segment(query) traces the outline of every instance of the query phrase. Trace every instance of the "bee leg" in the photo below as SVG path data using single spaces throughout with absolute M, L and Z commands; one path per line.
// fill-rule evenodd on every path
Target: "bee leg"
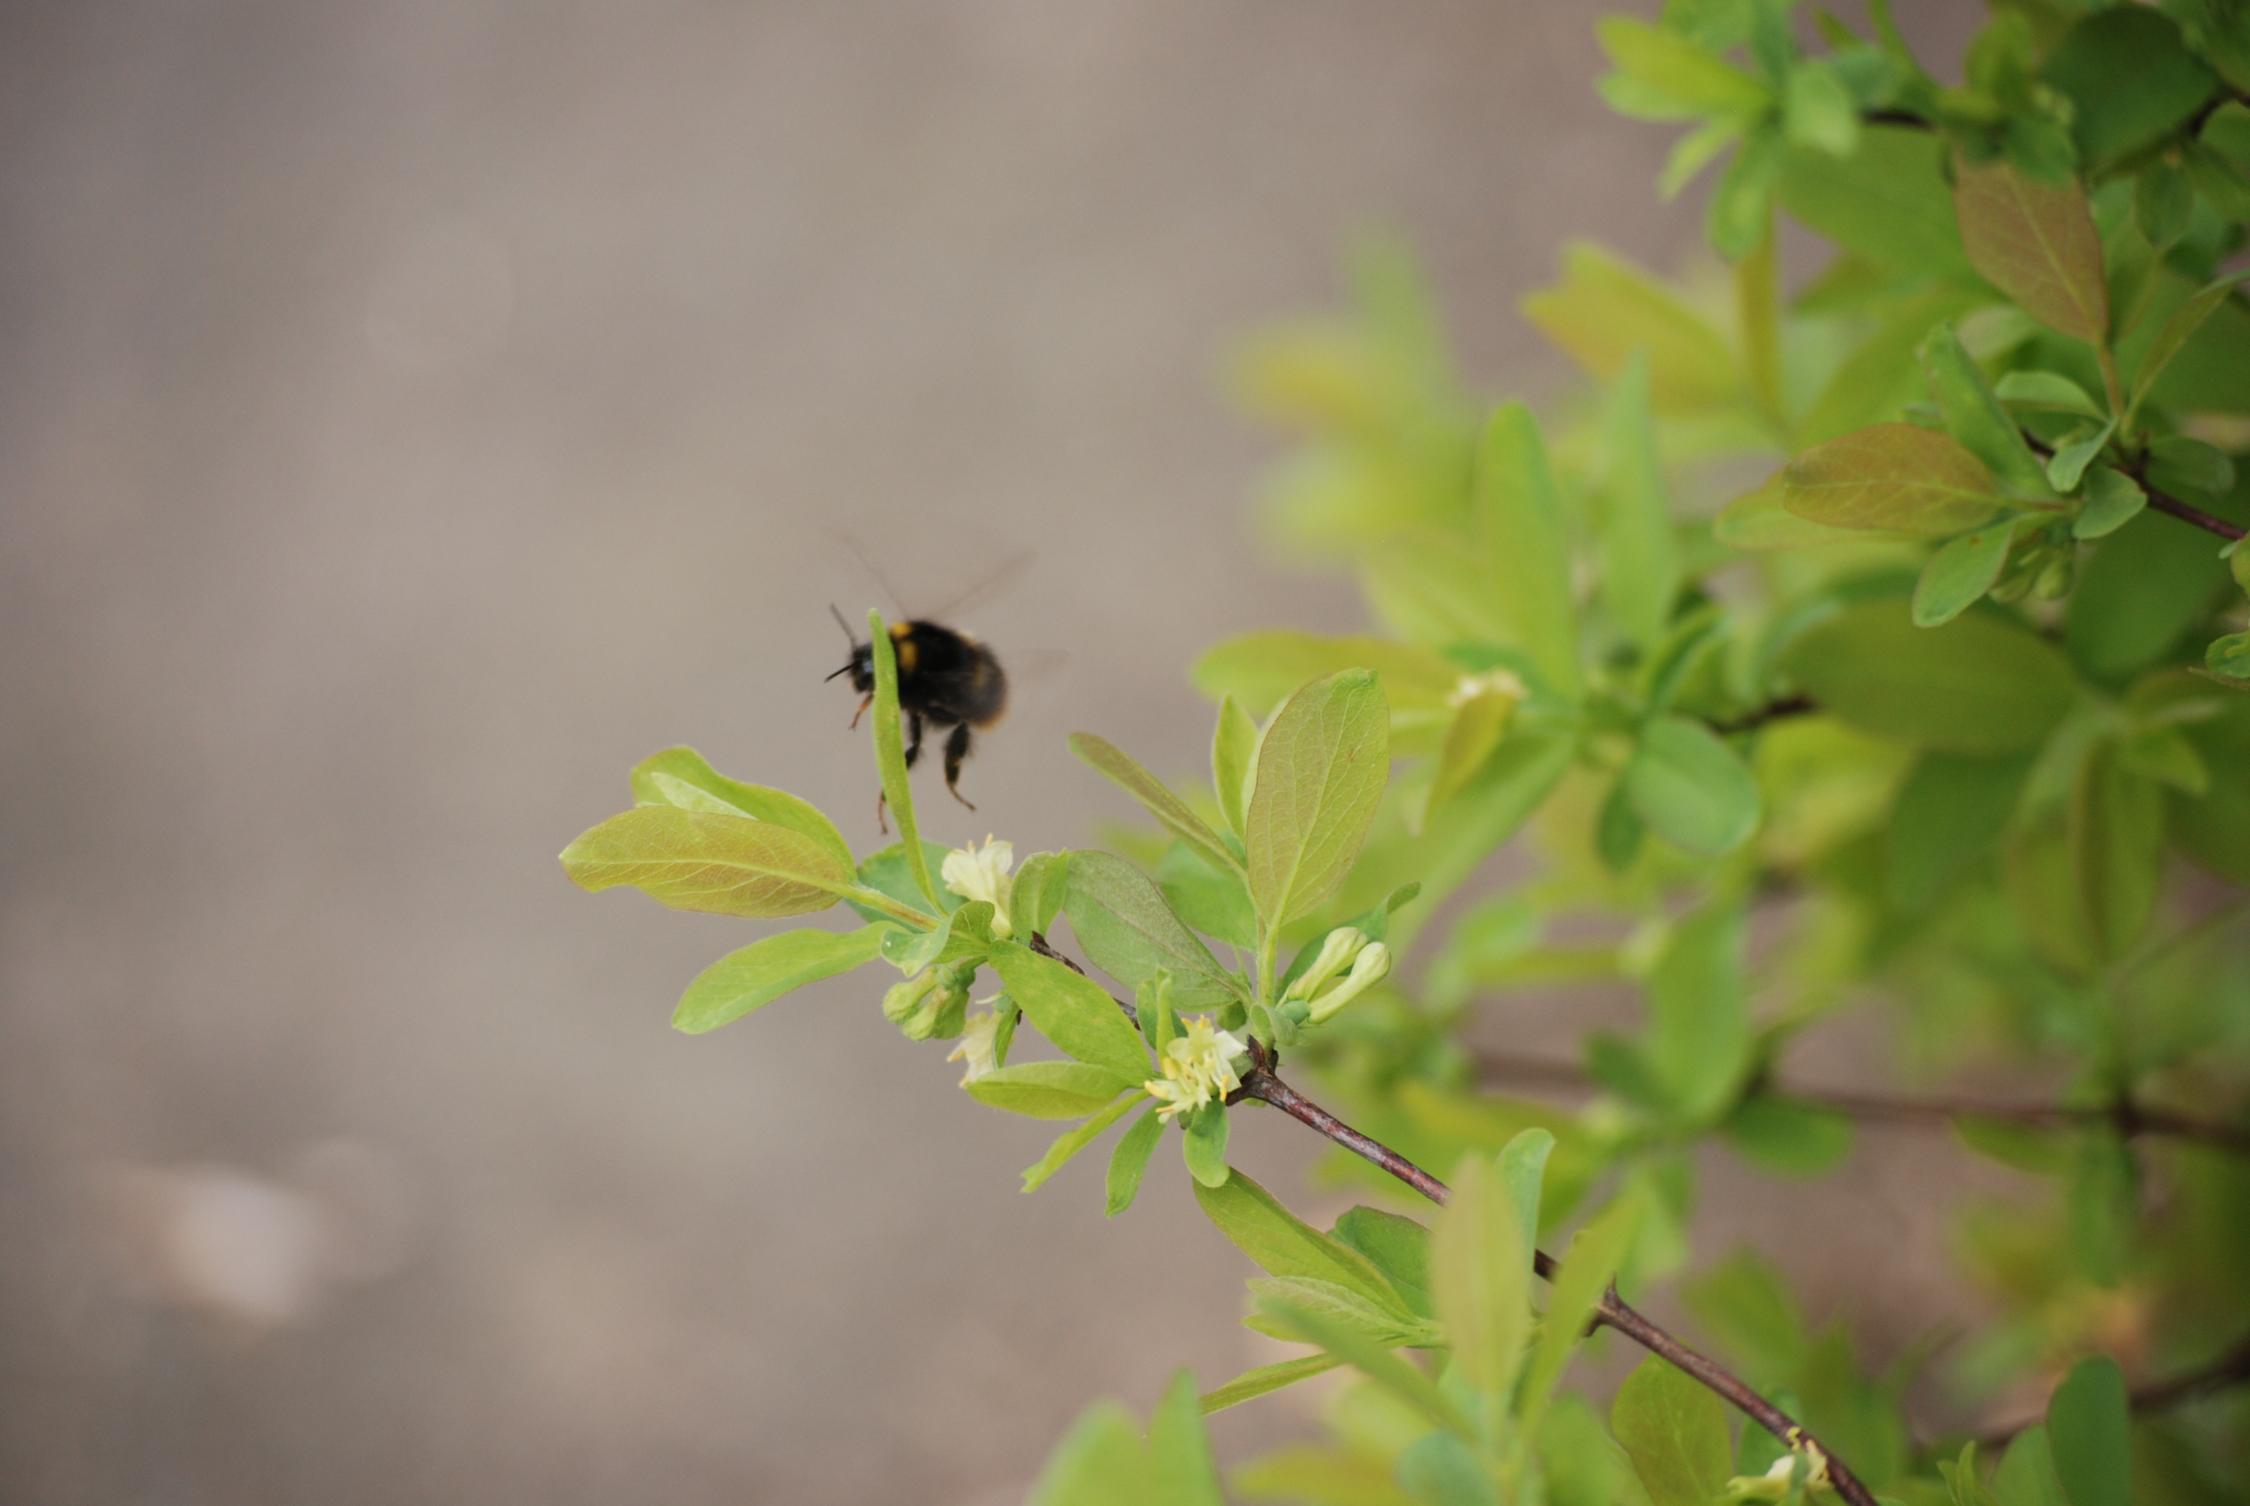
M 861 718 L 868 709 L 872 702 L 873 696 L 871 692 L 865 695 L 855 712 L 849 726 L 850 730 L 855 730 Z
M 972 811 L 977 807 L 958 791 L 957 783 L 963 763 L 970 750 L 971 742 L 971 728 L 964 722 L 955 727 L 945 744 L 945 777 L 948 790 L 959 802 Z
M 915 765 L 922 747 L 924 732 L 924 719 L 918 711 L 909 710 L 904 713 L 907 736 L 903 754 L 903 765 L 909 770 Z
M 887 794 L 879 789 L 876 809 L 879 829 L 883 835 L 888 835 L 889 831 L 886 818 L 887 802 Z

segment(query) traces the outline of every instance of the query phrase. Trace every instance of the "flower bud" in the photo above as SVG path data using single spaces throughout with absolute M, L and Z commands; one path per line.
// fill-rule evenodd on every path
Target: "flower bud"
M 1344 979 L 1313 1000 L 1308 1023 L 1319 1024 L 1330 1018 L 1363 992 L 1382 980 L 1390 971 L 1391 955 L 1386 945 L 1379 941 L 1363 945 L 1354 959 L 1350 972 Z
M 1365 935 L 1355 927 L 1345 926 L 1332 930 L 1324 940 L 1321 949 L 1311 964 L 1288 985 L 1283 994 L 1283 1000 L 1312 1000 L 1321 988 L 1357 956 L 1366 943 Z

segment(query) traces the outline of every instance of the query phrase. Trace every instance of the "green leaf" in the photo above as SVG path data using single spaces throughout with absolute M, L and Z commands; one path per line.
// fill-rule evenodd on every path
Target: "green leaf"
M 1787 145 L 1777 124 L 1761 124 L 1745 132 L 1741 146 L 1716 185 L 1706 206 L 1706 235 L 1716 253 L 1731 261 L 1750 256 L 1771 225 L 1772 194 Z
M 702 1034 L 728 1023 L 801 986 L 848 971 L 875 959 L 885 933 L 895 933 L 895 928 L 877 923 L 848 932 L 798 930 L 771 936 L 734 951 L 708 967 L 692 981 L 676 1006 L 672 1021 L 674 1028 L 689 1034 Z
M 2019 1432 L 2008 1445 L 1992 1481 L 1992 1491 L 2001 1506 L 2070 1506 L 2055 1471 L 2045 1426 L 2038 1425 Z
M 2043 79 L 2072 100 L 2071 130 L 2081 162 L 2101 166 L 2162 140 L 2203 105 L 2217 84 L 2212 72 L 2186 48 L 2174 23 L 2152 7 L 2124 6 L 2087 15 L 2075 23 L 2045 60 Z
M 1847 1156 L 1853 1143 L 1852 1123 L 1846 1116 L 1802 1103 L 1761 1095 L 1741 1102 L 1722 1126 L 1732 1147 L 1747 1161 L 1761 1169 L 1778 1175 L 1808 1177 L 1829 1173 Z
M 1073 854 L 1067 851 L 1036 853 L 1025 859 L 1013 879 L 1009 899 L 1013 928 L 1019 934 L 1046 933 L 1063 907 L 1071 873 Z
M 1428 1275 L 1428 1231 L 1423 1225 L 1405 1216 L 1357 1205 L 1339 1217 L 1333 1231 L 1336 1238 L 1369 1258 L 1412 1312 L 1425 1317 L 1434 1313 Z
M 1777 470 L 1763 485 L 1730 501 L 1714 518 L 1712 533 L 1718 543 L 1738 550 L 1759 551 L 1831 545 L 1848 540 L 1848 536 L 1831 527 L 1799 516 L 1786 507 L 1786 472 Z
M 1185 1506 L 1225 1506 L 1193 1378 L 1184 1370 L 1177 1373 L 1153 1413 L 1148 1436 L 1148 1451 L 1153 1469 L 1154 1491 L 1148 1499 Z
M 731 814 L 683 810 L 669 806 L 645 806 L 615 815 L 585 832 L 566 848 L 560 858 L 571 879 L 589 892 L 628 885 L 675 909 L 758 918 L 787 917 L 828 908 L 851 887 L 852 871 L 828 846 L 789 827 Z
M 2033 411 L 2062 413 L 2101 421 L 2108 416 L 2100 404 L 2082 387 L 2067 377 L 2053 372 L 2036 370 L 2014 370 L 2001 375 L 1995 387 L 1996 396 L 2006 405 Z
M 1584 1340 L 1589 1323 L 1632 1247 L 1646 1206 L 1643 1197 L 1630 1192 L 1620 1196 L 1576 1233 L 1560 1260 L 1525 1381 L 1521 1405 L 1524 1432 L 1533 1434 L 1570 1357 Z
M 1405 1321 L 1414 1319 L 1373 1264 L 1363 1255 L 1296 1218 L 1251 1177 L 1237 1169 L 1222 1185 L 1195 1184 L 1197 1201 L 1218 1229 L 1261 1269 L 1273 1276 L 1310 1278 L 1344 1286 Z
M 2145 508 L 2147 500 L 2145 491 L 2137 481 L 2114 467 L 2102 466 L 2094 469 L 2086 480 L 2084 504 L 2072 524 L 2072 535 L 2079 540 L 2099 539 L 2115 532 Z
M 934 909 L 945 907 L 922 847 L 905 764 L 899 707 L 895 643 L 879 611 L 869 610 L 868 627 L 874 679 L 872 735 L 883 798 L 900 834 L 900 849 L 917 888 Z
M 1748 1070 L 1750 1047 L 1747 1017 L 1747 990 L 1742 971 L 1743 919 L 1739 908 L 1715 902 L 1676 924 L 1648 978 L 1650 1016 L 1649 1063 L 1676 1114 L 1689 1123 L 1706 1122 L 1731 1102 Z
M 1835 157 L 1849 157 L 1857 147 L 1860 128 L 1858 108 L 1850 92 L 1831 63 L 1821 58 L 1802 61 L 1789 71 L 1784 108 L 1785 129 L 1790 144 L 1824 152 Z
M 1912 601 L 1911 616 L 1915 626 L 1929 628 L 1945 625 L 1980 599 L 1994 586 L 2007 560 L 2013 534 L 2011 522 L 2004 517 L 1983 528 L 1952 539 L 1940 547 L 1923 567 Z
M 1603 607 L 1625 637 L 1648 654 L 1661 640 L 1679 584 L 1680 569 L 1670 505 L 1658 456 L 1648 360 L 1645 352 L 1634 352 L 1614 385 L 1603 424 L 1608 470 L 1600 495 L 1597 537 L 1601 563 L 1600 588 Z
M 1245 986 L 1221 965 L 1173 911 L 1154 881 L 1130 864 L 1105 852 L 1079 851 L 1072 856 L 1064 905 L 1074 933 L 1087 958 L 1117 981 L 1136 989 L 1161 969 L 1172 974 L 1175 1000 L 1184 1008 L 1211 1007 L 1248 994 Z
M 1378 1386 L 1437 1425 L 1465 1436 L 1474 1436 L 1473 1430 L 1451 1398 L 1430 1378 L 1379 1340 L 1372 1339 L 1350 1326 L 1333 1321 L 1326 1313 L 1272 1295 L 1259 1302 L 1260 1332 L 1280 1333 L 1316 1345 L 1354 1366 Z
M 2126 1270 L 2139 1220 L 2137 1166 L 2124 1138 L 2106 1127 L 2083 1134 L 2071 1166 L 2065 1196 L 2070 1261 L 2089 1280 L 2103 1287 L 2118 1286 Z
M 1242 835 L 1259 734 L 1258 724 L 1230 694 L 1222 693 L 1213 739 L 1212 762 L 1215 792 L 1227 826 L 1238 838 Z
M 990 951 L 990 962 L 1009 995 L 1036 1028 L 1067 1055 L 1105 1071 L 1119 1085 L 1136 1085 L 1150 1076 L 1150 1064 L 1143 1039 L 1105 989 L 1064 965 L 1014 942 L 1001 942 Z
M 1257 921 L 1243 877 L 1236 869 L 1219 870 L 1186 844 L 1174 842 L 1156 865 L 1154 878 L 1167 903 L 1177 917 L 1202 934 L 1246 950 L 1255 946 Z
M 1650 1356 L 1628 1375 L 1618 1391 L 1611 1411 L 1611 1424 L 1653 1506 L 1712 1506 L 1731 1474 L 1731 1455 L 1724 1406 L 1715 1395 L 1659 1357 Z
M 2075 493 L 2087 468 L 2104 450 L 2116 428 L 2116 420 L 2110 419 L 2092 433 L 2058 446 L 2046 465 L 2046 477 L 2057 492 Z
M 2040 322 L 2068 336 L 2097 345 L 2107 336 L 2109 315 L 2101 245 L 2083 192 L 2075 182 L 2057 185 L 2033 180 L 2003 161 L 1979 164 L 1956 158 L 1954 201 L 1964 251 L 1975 270 Z
M 1396 1476 L 1416 1501 L 1426 1506 L 1503 1506 L 1488 1454 L 1456 1435 L 1434 1431 L 1417 1439 L 1398 1457 Z
M 2187 171 L 2180 165 L 2160 159 L 2144 165 L 2135 177 L 2135 218 L 2150 247 L 2163 251 L 2181 240 L 2192 226 L 2195 203 L 2194 185 Z
M 1462 696 L 1447 727 L 1432 776 L 1423 816 L 1424 823 L 1434 818 L 1443 805 L 1467 786 L 1499 746 L 1523 694 L 1520 682 L 1483 677 L 1471 683 L 1476 687 Z
M 1154 1470 L 1132 1415 L 1115 1402 L 1100 1402 L 1082 1414 L 1054 1449 L 1027 1499 L 1027 1506 L 1138 1506 L 1161 1497 Z
M 2065 614 L 2063 642 L 2070 656 L 2091 679 L 2110 684 L 2121 683 L 2143 669 L 2172 659 L 2185 637 L 2205 619 L 2215 594 L 2225 586 L 2225 567 L 2213 557 L 2210 536 L 2159 516 L 2145 515 L 2125 525 L 2086 555 Z
M 1365 838 L 1388 777 L 1387 714 L 1382 690 L 1370 672 L 1352 669 L 1304 686 L 1282 704 L 1260 741 L 1254 790 L 1246 816 L 1245 840 L 1250 898 L 1269 932 L 1314 909 L 1340 886 Z
M 941 888 L 935 906 L 919 889 L 903 845 L 893 844 L 868 855 L 858 864 L 857 883 L 923 914 L 941 916 L 961 906 L 965 899 Z M 934 873 L 942 862 L 947 849 L 926 840 L 920 844 L 924 863 Z M 868 919 L 884 919 L 891 913 L 854 899 L 851 906 Z
M 1906 126 L 1877 126 L 1862 130 L 1856 150 L 1847 159 L 1809 148 L 1793 148 L 1784 155 L 1776 185 L 1777 199 L 1794 217 L 1826 238 L 1897 271 L 1919 277 L 1949 277 L 1969 270 L 1944 183 L 1944 140 L 1938 133 Z
M 1253 1311 L 1244 1324 L 1254 1332 L 1285 1340 L 1291 1338 L 1296 1315 L 1308 1312 L 1318 1314 L 1326 1323 L 1387 1347 L 1432 1344 L 1440 1338 L 1434 1325 L 1376 1304 L 1351 1289 L 1329 1281 L 1300 1277 L 1253 1278 L 1248 1284 L 1253 1296 Z M 1285 1310 L 1292 1316 L 1277 1323 L 1263 1314 Z
M 2238 272 L 2220 278 L 2195 292 L 2174 311 L 2145 350 L 2133 379 L 2134 400 L 2127 412 L 2128 423 L 2160 376 L 2209 319 L 2226 303 L 2233 291 L 2250 273 Z
M 1183 1140 L 1183 1156 L 1189 1173 L 1200 1186 L 1217 1188 L 1228 1180 L 1230 1172 L 1226 1159 L 1228 1132 L 1228 1115 L 1224 1104 L 1212 1102 L 1197 1107 L 1186 1119 Z
M 851 849 L 835 826 L 816 806 L 781 790 L 739 782 L 718 774 L 695 749 L 676 746 L 653 755 L 634 767 L 629 780 L 637 803 L 645 805 L 666 805 L 688 810 L 738 814 L 788 827 L 816 840 L 838 856 L 847 869 L 854 865 Z
M 1581 690 L 1575 607 L 1571 595 L 1571 563 L 1562 503 L 1536 423 L 1521 403 L 1500 406 L 1483 430 L 1472 487 L 1472 508 L 1481 528 L 1494 605 L 1548 687 L 1567 698 Z
M 2212 640 L 2205 650 L 2204 667 L 2214 674 L 2224 676 L 2232 680 L 2250 680 L 2250 632 L 2223 635 Z
M 2071 1506 L 2131 1506 L 2130 1416 L 2127 1392 L 2119 1365 L 2107 1356 L 2095 1355 L 2079 1362 L 2052 1395 L 2045 1418 L 2053 1467 Z
M 1906 424 L 1884 424 L 1843 434 L 1796 456 L 1783 471 L 1783 503 L 1791 513 L 1833 527 L 1927 538 L 1945 538 L 1983 523 L 2003 506 L 1990 473 L 1976 456 L 1948 435 Z
M 1245 718 L 1266 716 L 1304 683 L 1351 669 L 1371 670 L 1381 677 L 1394 714 L 1442 711 L 1462 675 L 1459 668 L 1439 654 L 1413 644 L 1366 636 L 1326 636 L 1278 629 L 1228 638 L 1204 653 L 1190 672 L 1197 689 L 1214 698 L 1234 698 Z M 1245 744 L 1239 727 L 1234 735 L 1254 769 L 1257 734 L 1253 727 Z M 1242 799 L 1246 809 L 1251 791 L 1245 780 Z
M 1742 381 L 1739 362 L 1725 336 L 1664 284 L 1603 248 L 1582 242 L 1565 247 L 1561 281 L 1524 297 L 1520 308 L 1528 321 L 1597 380 L 1607 381 L 1618 375 L 1637 350 L 1647 352 L 1653 398 L 1659 411 L 1671 412 L 1733 402 L 1739 398 Z
M 2074 875 L 2087 938 L 2096 956 L 2106 960 L 2121 957 L 2141 935 L 2152 916 L 2161 879 L 2164 809 L 2159 786 L 2121 764 L 2115 744 L 2104 742 L 2082 762 L 2074 786 L 2068 817 Z
M 1950 326 L 1941 325 L 1926 338 L 1920 352 L 1920 361 L 1948 433 L 1972 453 L 2011 491 L 2033 499 L 2047 496 L 2043 470 L 2014 420 L 2009 416 Z
M 1137 1104 L 1147 1102 L 1145 1093 L 1136 1088 L 1124 1091 L 1108 1106 L 1057 1138 L 1039 1162 L 1024 1171 L 1022 1189 L 1026 1194 L 1035 1191 L 1096 1138 L 1125 1115 Z
M 893 930 L 883 938 L 880 950 L 883 958 L 909 977 L 933 966 L 983 958 L 991 942 L 991 924 L 994 912 L 990 902 L 978 901 L 965 903 L 945 916 L 928 931 Z
M 1080 1062 L 1044 1061 L 996 1068 L 963 1084 L 970 1096 L 987 1105 L 1030 1117 L 1053 1120 L 1077 1119 L 1098 1113 L 1111 1106 L 1123 1086 L 1115 1075 L 1104 1068 Z
M 1158 1116 L 1156 1104 L 1151 1103 L 1149 1110 L 1122 1135 L 1114 1148 L 1106 1174 L 1105 1197 L 1105 1216 L 1115 1216 L 1130 1207 L 1136 1196 L 1150 1158 L 1162 1134 L 1164 1123 Z
M 1918 758 L 1896 795 L 1885 830 L 1887 891 L 1894 904 L 1910 912 L 1922 910 L 1971 864 L 1989 852 L 2013 816 L 2031 764 L 2024 755 L 1980 756 L 1931 751 Z
M 1326 1353 L 1318 1353 L 1250 1369 L 1203 1396 L 1200 1404 L 1206 1414 L 1215 1413 L 1263 1396 L 1334 1369 L 1343 1362 L 1339 1356 Z
M 1454 1352 L 1456 1370 L 1479 1390 L 1494 1413 L 1504 1406 L 1521 1365 L 1533 1322 L 1529 1297 L 1536 1226 L 1537 1168 L 1532 1169 L 1530 1216 L 1498 1159 L 1473 1155 L 1463 1162 L 1452 1185 L 1452 1196 L 1434 1224 L 1430 1242 L 1430 1280 L 1435 1307 Z M 1540 1160 L 1554 1141 L 1543 1130 L 1527 1130 Z
M 2076 680 L 2063 656 L 2041 638 L 1997 615 L 1970 613 L 1938 629 L 1918 629 L 1896 600 L 1874 599 L 1849 604 L 1796 636 L 1779 655 L 1781 668 L 1827 712 L 1862 731 L 1936 749 L 1969 753 L 2002 753 L 2038 746 L 2071 708 L 2079 695 Z
M 1687 851 L 1715 857 L 1738 848 L 1756 828 L 1760 810 L 1759 789 L 1748 768 L 1725 742 L 1701 723 L 1667 714 L 1651 719 L 1643 728 L 1623 777 L 1626 791 L 1635 812 L 1656 832 Z
M 1673 31 L 1639 19 L 1612 16 L 1596 22 L 1596 38 L 1620 73 L 1648 91 L 1644 97 L 1684 116 L 1706 115 L 1755 116 L 1769 107 L 1773 97 L 1760 81 Z
M 1240 863 L 1222 837 L 1154 775 L 1120 749 L 1094 734 L 1071 733 L 1068 744 L 1076 755 L 1140 802 L 1161 825 L 1223 870 L 1240 868 Z

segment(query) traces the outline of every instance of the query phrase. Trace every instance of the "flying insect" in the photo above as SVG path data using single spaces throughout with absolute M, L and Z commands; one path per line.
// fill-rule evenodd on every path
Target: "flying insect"
M 905 734 L 904 763 L 911 770 L 920 755 L 926 728 L 950 729 L 943 746 L 945 782 L 950 794 L 971 810 L 977 808 L 957 788 L 961 769 L 972 748 L 974 731 L 988 730 L 999 722 L 1007 707 L 1008 679 L 994 651 L 970 634 L 928 620 L 904 620 L 888 624 L 897 667 L 898 698 Z M 873 644 L 859 640 L 840 612 L 830 607 L 851 645 L 851 659 L 825 678 L 846 677 L 862 698 L 851 724 L 854 728 L 871 703 L 874 691 Z M 878 821 L 887 829 L 879 796 Z

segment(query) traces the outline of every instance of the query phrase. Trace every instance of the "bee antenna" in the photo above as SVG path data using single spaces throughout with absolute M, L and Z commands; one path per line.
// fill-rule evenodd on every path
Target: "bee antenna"
M 850 672 L 856 664 L 849 663 L 824 677 L 824 683 L 831 682 L 835 679 Z
M 859 642 L 848 621 L 834 603 L 830 603 L 829 608 L 831 615 L 845 633 L 848 641 L 853 647 L 856 652 Z

